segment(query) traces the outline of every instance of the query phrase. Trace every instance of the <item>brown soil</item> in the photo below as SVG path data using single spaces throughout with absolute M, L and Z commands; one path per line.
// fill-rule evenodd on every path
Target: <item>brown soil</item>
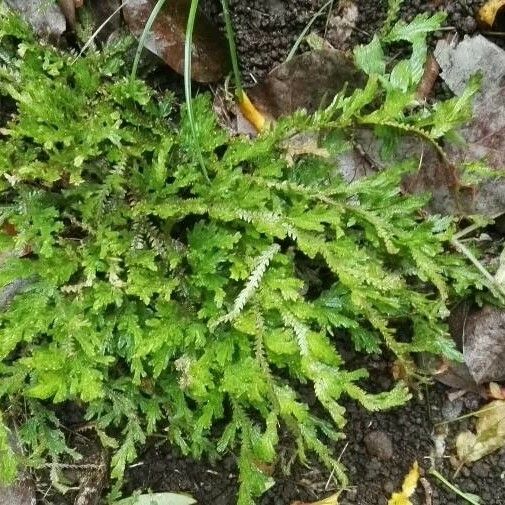
M 351 485 L 341 496 L 340 505 L 385 505 L 392 492 L 401 488 L 402 480 L 415 460 L 419 462 L 432 494 L 431 505 L 458 505 L 464 503 L 462 499 L 447 489 L 433 477 L 427 474 L 434 449 L 434 434 L 437 430 L 435 425 L 447 413 L 462 406 L 461 414 L 474 411 L 479 406 L 480 400 L 470 395 L 455 402 L 448 401 L 445 387 L 438 385 L 425 391 L 406 407 L 383 413 L 369 413 L 354 403 L 348 403 L 346 439 L 334 447 L 336 455 L 342 453 L 342 461 L 347 469 Z M 199 462 L 183 457 L 164 443 L 150 446 L 139 459 L 139 463 L 128 471 L 127 493 L 139 488 L 146 490 L 190 493 L 201 505 L 234 505 L 238 487 L 236 462 L 232 454 L 217 463 Z M 464 491 L 480 495 L 484 505 L 503 505 L 505 501 L 503 474 L 505 470 L 505 449 L 462 469 L 456 477 L 449 458 L 454 452 L 454 439 L 459 432 L 471 426 L 471 420 L 449 423 L 449 433 L 446 440 L 447 448 L 444 458 L 435 461 L 437 469 L 454 484 Z M 297 500 L 313 502 L 329 495 L 339 489 L 327 470 L 316 463 L 307 467 L 294 463 L 289 475 L 284 475 L 280 467 L 292 457 L 293 448 L 287 439 L 280 449 L 280 464 L 274 474 L 276 484 L 257 502 L 262 505 L 288 505 Z M 420 485 L 413 501 L 414 505 L 426 505 L 426 490 Z M 377 379 L 381 387 L 389 385 L 387 375 L 378 372 Z

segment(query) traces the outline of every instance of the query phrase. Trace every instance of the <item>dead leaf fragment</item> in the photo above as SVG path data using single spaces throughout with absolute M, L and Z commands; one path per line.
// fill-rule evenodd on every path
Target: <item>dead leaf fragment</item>
M 276 119 L 302 109 L 313 112 L 327 105 L 339 91 L 343 89 L 346 84 L 349 93 L 364 83 L 363 74 L 356 69 L 353 62 L 342 52 L 325 48 L 320 50 L 306 52 L 299 55 L 273 69 L 263 82 L 248 90 L 248 95 L 257 108 L 264 116 Z
M 501 31 L 505 26 L 505 0 L 488 0 L 480 9 L 477 15 L 477 19 L 483 27 L 494 29 L 497 31 Z
M 505 446 L 505 400 L 495 400 L 474 414 L 478 419 L 475 428 L 475 433 L 468 430 L 459 434 L 456 440 L 456 446 L 458 457 L 462 462 L 474 462 L 491 453 Z
M 182 75 L 184 71 L 184 45 L 186 34 L 186 26 L 190 3 L 190 0 L 173 0 L 167 2 L 156 18 L 144 45 L 153 53 L 162 59 L 177 72 Z M 217 28 L 199 11 L 194 28 L 192 60 L 192 77 L 196 82 L 207 83 L 218 81 L 227 73 L 229 66 L 229 59 L 227 45 L 224 38 Z M 125 21 L 133 35 L 138 38 L 142 33 L 149 17 L 156 3 L 154 0 L 131 0 L 122 8 Z
M 328 21 L 326 38 L 332 46 L 338 49 L 343 49 L 346 43 L 351 36 L 354 29 L 358 21 L 359 13 L 357 5 L 353 2 L 350 1 L 340 2 L 340 6 L 336 13 L 330 17 Z
M 399 492 L 395 492 L 388 501 L 388 505 L 412 505 L 410 498 L 414 493 L 417 487 L 420 475 L 419 472 L 419 467 L 417 461 L 415 461 L 412 468 L 406 476 L 402 485 L 402 490 Z

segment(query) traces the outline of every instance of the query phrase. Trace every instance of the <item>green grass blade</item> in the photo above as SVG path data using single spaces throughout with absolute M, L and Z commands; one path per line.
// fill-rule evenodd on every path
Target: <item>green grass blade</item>
M 197 126 L 195 122 L 192 104 L 192 88 L 191 84 L 192 70 L 192 45 L 194 28 L 198 6 L 198 0 L 191 0 L 191 3 L 188 18 L 186 32 L 184 52 L 184 85 L 186 104 L 188 117 L 195 145 L 196 154 L 204 176 L 207 181 L 210 182 L 197 135 Z
M 230 55 L 234 77 L 236 89 L 236 94 L 239 100 L 242 100 L 243 90 L 242 82 L 239 67 L 233 27 L 231 20 L 229 8 L 229 0 L 221 0 L 226 31 L 229 47 Z
M 151 13 L 145 25 L 138 44 L 134 60 L 130 77 L 131 80 L 135 79 L 137 72 L 140 59 L 143 48 L 144 48 L 145 42 L 155 20 L 159 13 L 161 9 L 164 5 L 166 0 L 158 0 Z
M 285 60 L 287 62 L 293 58 L 306 35 L 315 21 L 329 6 L 333 4 L 334 0 L 329 0 L 315 13 L 298 37 Z

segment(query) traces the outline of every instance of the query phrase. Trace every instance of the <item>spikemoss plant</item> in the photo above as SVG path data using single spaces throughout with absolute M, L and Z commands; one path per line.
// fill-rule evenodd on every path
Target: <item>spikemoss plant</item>
M 344 151 L 355 124 L 379 124 L 382 135 L 410 129 L 435 142 L 439 131 L 447 133 L 468 114 L 468 101 L 446 101 L 444 110 L 413 108 L 424 52 L 424 32 L 437 27 L 440 19 L 422 17 L 409 27 L 395 26 L 389 41 L 415 34 L 413 57 L 387 70 L 380 40 L 357 50 L 357 60 L 370 75 L 367 86 L 349 96 L 338 95 L 328 108 L 312 116 L 302 113 L 283 120 L 254 140 L 230 136 L 216 125 L 207 95 L 193 101 L 199 145 L 208 171 L 208 179 L 201 173 L 186 112 L 176 113 L 172 96 L 157 94 L 141 81 L 128 79 L 128 65 L 123 62 L 127 41 L 79 59 L 38 43 L 20 20 L 2 11 L 0 22 L 0 95 L 13 103 L 16 111 L 0 131 L 0 189 L 2 193 L 1 284 L 16 295 L 0 315 L 0 404 L 4 412 L 0 432 L 0 472 L 4 481 L 13 477 L 16 463 L 36 468 L 78 457 L 67 444 L 52 405 L 69 401 L 81 405 L 111 455 L 111 476 L 119 481 L 150 433 L 166 433 L 167 440 L 193 456 L 236 450 L 240 472 L 239 504 L 249 504 L 265 490 L 264 465 L 275 462 L 279 430 L 290 429 L 303 460 L 308 450 L 346 479 L 327 441 L 340 439 L 345 417 L 341 397 L 350 397 L 372 411 L 401 405 L 410 395 L 402 383 L 381 394 L 370 394 L 359 384 L 368 371 L 347 369 L 338 349 L 350 345 L 367 354 L 390 350 L 404 362 L 414 353 L 426 352 L 458 358 L 443 322 L 449 303 L 482 287 L 478 273 L 448 246 L 454 227 L 451 218 L 426 217 L 421 211 L 429 196 L 406 196 L 400 192 L 400 180 L 414 166 L 401 162 L 376 175 L 347 184 L 336 174 L 333 162 L 309 154 L 298 156 L 292 165 L 286 161 L 282 145 L 296 133 L 319 132 L 320 140 L 331 152 Z M 329 416 L 317 418 L 299 394 L 299 385 L 309 383 Z M 8 445 L 7 419 L 15 419 L 24 456 L 15 456 Z M 396 329 L 410 327 L 411 333 L 399 340 Z

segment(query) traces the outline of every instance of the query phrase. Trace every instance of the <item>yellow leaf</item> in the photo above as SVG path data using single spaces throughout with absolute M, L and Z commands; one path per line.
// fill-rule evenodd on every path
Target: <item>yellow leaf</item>
M 480 9 L 478 13 L 478 18 L 480 22 L 490 28 L 495 24 L 495 21 L 499 11 L 505 8 L 505 0 L 488 0 Z
M 475 413 L 475 415 L 478 419 L 475 428 L 475 434 L 468 430 L 459 434 L 456 440 L 456 448 L 459 459 L 464 462 L 473 462 L 505 446 L 505 400 L 496 400 L 491 402 L 485 407 Z
M 395 492 L 388 501 L 388 505 L 413 505 L 409 498 L 413 495 L 416 489 L 418 483 L 419 477 L 419 467 L 417 461 L 415 461 L 412 468 L 406 476 L 402 485 L 402 492 Z

